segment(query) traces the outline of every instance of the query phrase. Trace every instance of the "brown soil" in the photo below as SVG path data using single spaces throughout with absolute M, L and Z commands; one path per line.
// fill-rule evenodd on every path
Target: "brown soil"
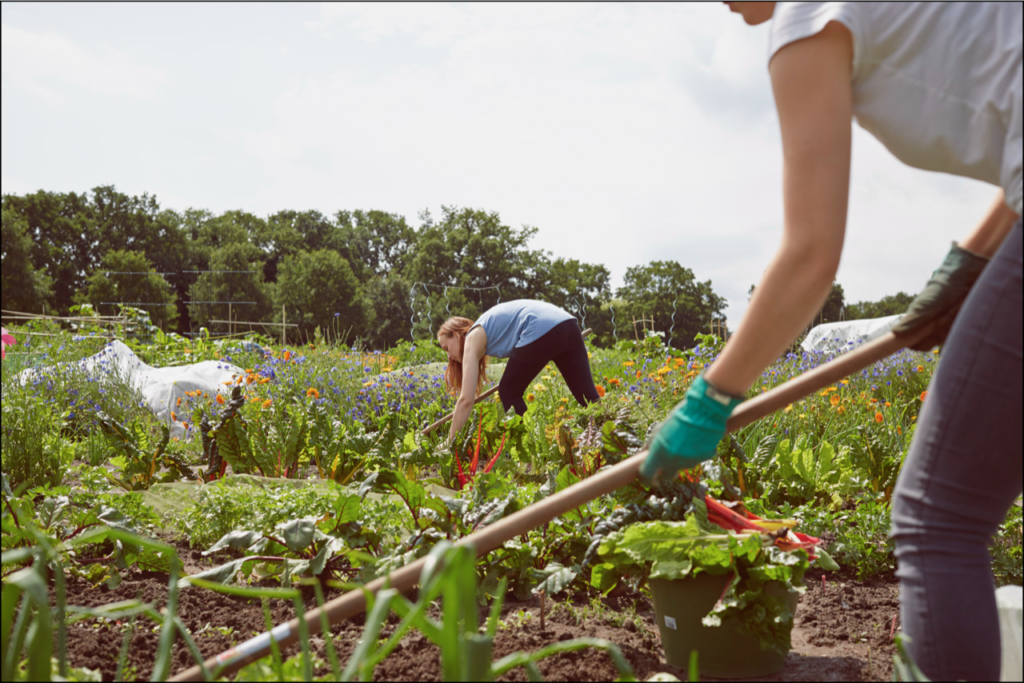
M 808 591 L 801 601 L 793 633 L 793 649 L 781 674 L 764 680 L 799 681 L 822 680 L 891 680 L 893 648 L 889 640 L 893 617 L 898 611 L 897 585 L 890 579 L 867 583 L 829 578 L 823 592 L 820 571 L 808 574 Z M 495 637 L 494 659 L 519 651 L 533 651 L 551 643 L 581 637 L 602 637 L 618 644 L 642 681 L 659 672 L 670 672 L 685 680 L 686 674 L 665 664 L 650 600 L 639 594 L 606 598 L 604 610 L 581 604 L 548 602 L 543 629 L 538 601 L 506 604 L 502 614 L 505 625 Z M 205 657 L 210 657 L 265 630 L 262 607 L 256 602 L 229 597 L 192 587 L 179 593 L 179 614 Z M 105 680 L 113 680 L 124 633 L 123 624 L 102 624 L 92 618 L 69 626 L 69 664 L 99 670 Z M 150 572 L 129 573 L 115 591 L 94 588 L 84 581 L 72 578 L 68 582 L 68 605 L 93 606 L 139 597 L 160 609 L 166 604 L 167 576 Z M 376 670 L 374 680 L 440 680 L 439 649 L 414 630 Z M 587 681 L 616 680 L 617 671 L 606 653 L 586 650 L 556 655 L 540 662 L 539 668 L 548 679 Z M 152 621 L 138 620 L 128 652 L 129 676 L 149 680 L 160 634 Z M 361 617 L 331 628 L 342 666 L 353 652 L 364 625 Z M 180 638 L 175 645 L 172 672 L 181 671 L 195 663 Z M 273 599 L 270 608 L 275 625 L 294 616 L 292 604 Z M 187 570 L 194 571 L 211 562 L 192 550 L 178 546 Z M 326 661 L 324 640 L 316 635 L 312 639 L 314 654 Z M 527 680 L 522 669 L 511 671 L 503 680 Z M 393 614 L 382 635 L 387 635 L 398 621 Z M 288 656 L 299 651 L 296 645 L 284 653 Z M 307 609 L 316 605 L 312 597 L 306 601 Z M 316 675 L 330 673 L 326 667 L 320 667 Z

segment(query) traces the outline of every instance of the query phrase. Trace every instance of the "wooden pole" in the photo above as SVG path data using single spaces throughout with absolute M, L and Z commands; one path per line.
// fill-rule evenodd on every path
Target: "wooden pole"
M 478 557 L 570 510 L 634 482 L 647 453 L 643 451 L 625 460 L 459 540 L 454 545 L 472 547 Z M 739 405 L 727 423 L 727 431 L 732 432 L 846 377 L 899 350 L 912 345 L 930 333 L 932 325 L 928 325 L 913 334 L 900 337 L 891 332 Z M 320 632 L 321 613 L 326 613 L 330 625 L 363 612 L 366 604 L 364 590 L 375 593 L 386 585 L 403 593 L 415 587 L 428 558 L 424 557 L 368 584 L 364 588 L 348 592 L 305 614 L 304 618 L 309 634 Z M 219 676 L 225 676 L 270 653 L 270 636 L 264 633 L 204 662 L 205 666 Z M 298 619 L 293 619 L 279 628 L 277 642 L 282 649 L 298 641 Z M 202 681 L 202 668 L 194 666 L 170 679 L 174 681 Z
M 286 343 L 286 308 L 284 304 L 282 304 L 282 319 L 281 340 L 281 344 L 283 348 Z
M 451 420 L 454 415 L 454 411 L 435 422 L 421 431 L 421 435 L 426 435 Z M 480 403 L 495 393 L 499 387 L 495 386 L 478 396 L 474 401 L 474 406 Z M 592 331 L 590 328 L 582 332 L 582 335 L 585 339 Z

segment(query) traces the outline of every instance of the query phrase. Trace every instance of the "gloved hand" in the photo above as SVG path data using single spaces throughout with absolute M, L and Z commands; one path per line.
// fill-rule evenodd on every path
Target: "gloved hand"
M 912 301 L 903 317 L 891 330 L 898 335 L 907 335 L 936 320 L 936 326 L 926 337 L 910 347 L 923 352 L 943 343 L 968 293 L 988 262 L 988 258 L 966 250 L 953 243 L 951 250 L 919 295 Z
M 725 436 L 727 419 L 742 399 L 725 394 L 706 381 L 702 374 L 693 383 L 686 393 L 684 400 L 676 407 L 666 420 L 657 426 L 649 440 L 648 455 L 640 469 L 641 480 L 649 486 L 674 479 L 679 470 L 691 468 L 715 455 L 717 444 Z

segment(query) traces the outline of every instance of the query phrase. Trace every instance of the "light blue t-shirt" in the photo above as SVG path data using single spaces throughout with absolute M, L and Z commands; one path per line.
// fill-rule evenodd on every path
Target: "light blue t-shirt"
M 558 324 L 575 318 L 571 314 L 556 306 L 545 302 L 526 299 L 501 303 L 488 310 L 477 319 L 473 327 L 481 326 L 486 333 L 487 342 L 485 354 L 493 357 L 506 358 L 510 356 L 514 348 L 522 347 L 540 338 Z

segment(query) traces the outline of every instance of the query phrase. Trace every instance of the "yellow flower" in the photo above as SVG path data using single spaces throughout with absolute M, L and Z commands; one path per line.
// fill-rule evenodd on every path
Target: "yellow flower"
M 626 367 L 632 367 L 634 366 L 634 362 L 632 361 L 627 361 L 622 364 Z
M 552 377 L 548 375 L 544 375 L 540 378 L 545 381 L 549 381 L 552 380 Z
M 848 379 L 844 379 L 840 382 L 844 385 L 848 385 L 849 384 L 849 380 Z
M 562 399 L 561 397 L 561 402 L 567 404 L 568 402 L 568 398 L 564 397 Z
M 539 383 L 534 386 L 535 391 L 541 392 L 546 391 L 546 387 L 543 384 Z
M 793 406 L 794 405 L 790 404 L 784 409 L 784 412 L 790 412 L 793 410 Z
M 530 393 L 526 396 L 526 400 L 529 402 L 533 402 L 536 400 L 536 396 L 532 393 Z
M 391 372 L 392 370 L 393 369 L 389 366 L 385 366 L 382 370 L 382 372 Z
M 845 408 L 844 406 L 840 406 L 837 408 L 837 412 L 840 416 L 841 415 L 845 414 Z
M 364 388 L 365 387 L 368 387 L 374 384 L 373 380 L 369 380 L 363 383 Z
M 924 370 L 924 366 L 922 365 L 918 365 L 916 368 L 918 372 L 922 372 Z
M 671 368 L 667 366 L 663 366 L 665 367 L 660 368 L 657 370 L 657 374 L 662 375 L 671 372 Z

